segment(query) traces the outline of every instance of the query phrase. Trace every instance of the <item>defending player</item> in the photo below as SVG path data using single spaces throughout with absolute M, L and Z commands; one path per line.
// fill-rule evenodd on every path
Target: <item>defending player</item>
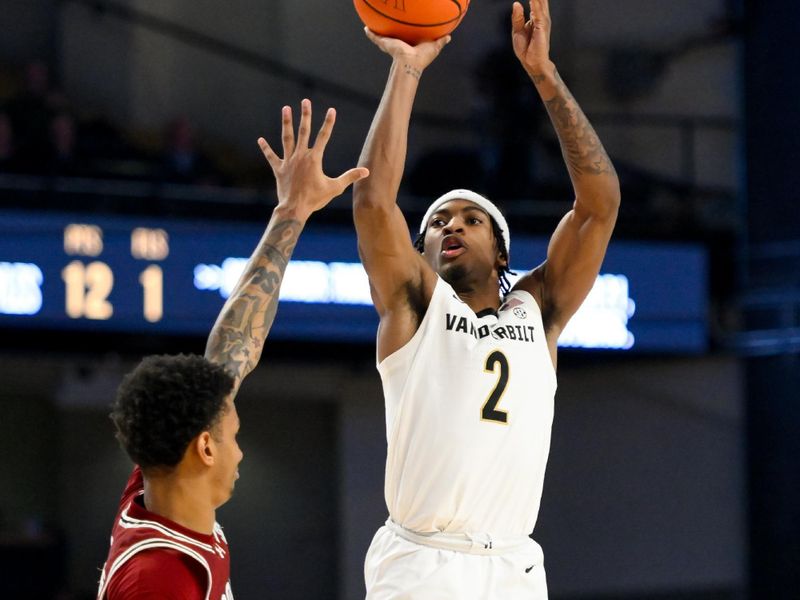
M 576 196 L 573 209 L 564 216 L 551 238 L 545 262 L 523 276 L 508 294 L 506 275 L 511 240 L 505 219 L 488 199 L 466 190 L 455 190 L 433 201 L 419 228 L 418 253 L 408 238 L 406 221 L 395 202 L 405 162 L 408 126 L 419 79 L 447 42 L 449 37 L 415 46 L 367 32 L 368 37 L 393 59 L 388 81 L 359 162 L 370 169 L 370 178 L 354 186 L 354 215 L 362 260 L 369 276 L 373 300 L 380 317 L 376 353 L 386 401 L 388 444 L 385 493 L 390 518 L 374 537 L 364 564 L 368 599 L 542 599 L 548 597 L 541 548 L 529 537 L 537 518 L 550 442 L 558 336 L 590 291 L 600 268 L 616 219 L 620 198 L 617 175 L 595 132 L 560 77 L 549 55 L 550 20 L 547 0 L 531 0 L 531 19 L 526 21 L 522 4 L 513 3 L 511 44 L 542 99 L 557 133 Z
M 244 377 L 256 367 L 277 310 L 279 291 L 287 264 L 308 217 L 369 172 L 363 168 L 351 169 L 336 179 L 327 178 L 322 171 L 322 157 L 335 120 L 335 112 L 330 108 L 313 147 L 308 147 L 311 122 L 311 103 L 305 99 L 296 140 L 289 106 L 282 109 L 283 160 L 276 155 L 262 137 L 258 142 L 276 177 L 278 201 L 265 232 L 209 335 L 205 356 L 148 356 L 121 384 L 111 416 L 117 428 L 117 436 L 128 455 L 136 464 L 122 497 L 112 533 L 111 547 L 99 583 L 98 600 L 167 599 L 231 600 L 228 544 L 215 518 L 215 509 L 231 498 L 242 455 L 235 438 L 240 425 L 233 400 Z

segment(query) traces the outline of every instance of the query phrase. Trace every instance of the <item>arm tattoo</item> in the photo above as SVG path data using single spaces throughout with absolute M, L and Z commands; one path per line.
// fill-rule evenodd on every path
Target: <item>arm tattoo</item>
M 299 221 L 288 219 L 271 224 L 252 256 L 235 288 L 222 310 L 209 336 L 205 356 L 210 361 L 225 366 L 235 380 L 234 392 L 241 381 L 258 363 L 265 340 L 277 313 L 280 288 L 285 271 L 303 226 Z
M 556 84 L 556 94 L 552 99 L 545 101 L 546 108 L 556 131 L 567 167 L 571 174 L 576 175 L 589 174 L 593 175 L 616 174 L 613 166 L 598 136 L 578 104 L 556 70 L 555 74 Z
M 404 64 L 404 69 L 405 73 L 410 75 L 416 79 L 420 80 L 422 72 L 421 70 L 408 64 Z
M 546 78 L 544 74 L 535 74 L 531 76 L 534 84 L 538 86 L 539 84 L 543 82 Z

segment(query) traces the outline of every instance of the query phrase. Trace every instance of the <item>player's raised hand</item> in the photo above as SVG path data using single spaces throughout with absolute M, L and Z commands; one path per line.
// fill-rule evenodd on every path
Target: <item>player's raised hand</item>
M 511 33 L 513 49 L 524 68 L 530 73 L 538 73 L 550 63 L 549 53 L 550 43 L 551 23 L 548 0 L 530 0 L 530 18 L 526 21 L 523 5 L 519 2 L 513 2 L 511 19 L 512 29 Z
M 322 167 L 323 154 L 334 125 L 336 113 L 333 108 L 329 108 L 313 146 L 309 146 L 312 115 L 312 106 L 308 98 L 301 101 L 301 116 L 296 138 L 290 106 L 284 106 L 282 110 L 282 135 L 283 159 L 277 155 L 264 138 L 259 138 L 258 143 L 275 176 L 279 204 L 296 210 L 298 217 L 304 220 L 312 213 L 327 205 L 332 199 L 343 193 L 348 186 L 369 175 L 368 169 L 361 167 L 351 169 L 336 178 L 325 176 Z
M 422 42 L 413 46 L 399 39 L 377 35 L 365 26 L 364 30 L 367 37 L 384 52 L 390 55 L 394 59 L 406 59 L 415 69 L 424 70 L 438 56 L 441 51 L 451 40 L 451 35 L 446 35 L 435 40 Z

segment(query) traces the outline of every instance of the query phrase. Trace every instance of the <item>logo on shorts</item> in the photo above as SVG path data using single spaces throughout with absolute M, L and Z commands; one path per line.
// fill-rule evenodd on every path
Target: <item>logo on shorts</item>
M 534 567 L 536 565 L 532 565 L 529 567 L 525 568 L 525 573 L 530 573 L 530 572 Z
M 525 319 L 527 315 L 527 313 L 525 309 L 524 308 L 520 306 L 521 307 L 515 307 L 513 310 L 513 314 L 517 317 L 521 319 Z

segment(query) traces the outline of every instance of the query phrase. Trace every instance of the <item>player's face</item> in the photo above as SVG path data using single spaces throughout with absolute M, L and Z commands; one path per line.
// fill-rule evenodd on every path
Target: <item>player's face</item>
M 456 287 L 462 282 L 469 285 L 482 281 L 497 281 L 497 268 L 501 262 L 489 215 L 475 204 L 466 200 L 456 199 L 443 204 L 429 219 L 425 236 L 424 253 L 428 262 L 444 280 Z
M 218 497 L 216 503 L 217 507 L 227 501 L 232 495 L 235 483 L 239 476 L 238 466 L 244 456 L 237 442 L 240 423 L 234 402 L 228 398 L 226 409 L 217 425 L 214 438 L 218 459 L 215 464 L 215 486 Z

